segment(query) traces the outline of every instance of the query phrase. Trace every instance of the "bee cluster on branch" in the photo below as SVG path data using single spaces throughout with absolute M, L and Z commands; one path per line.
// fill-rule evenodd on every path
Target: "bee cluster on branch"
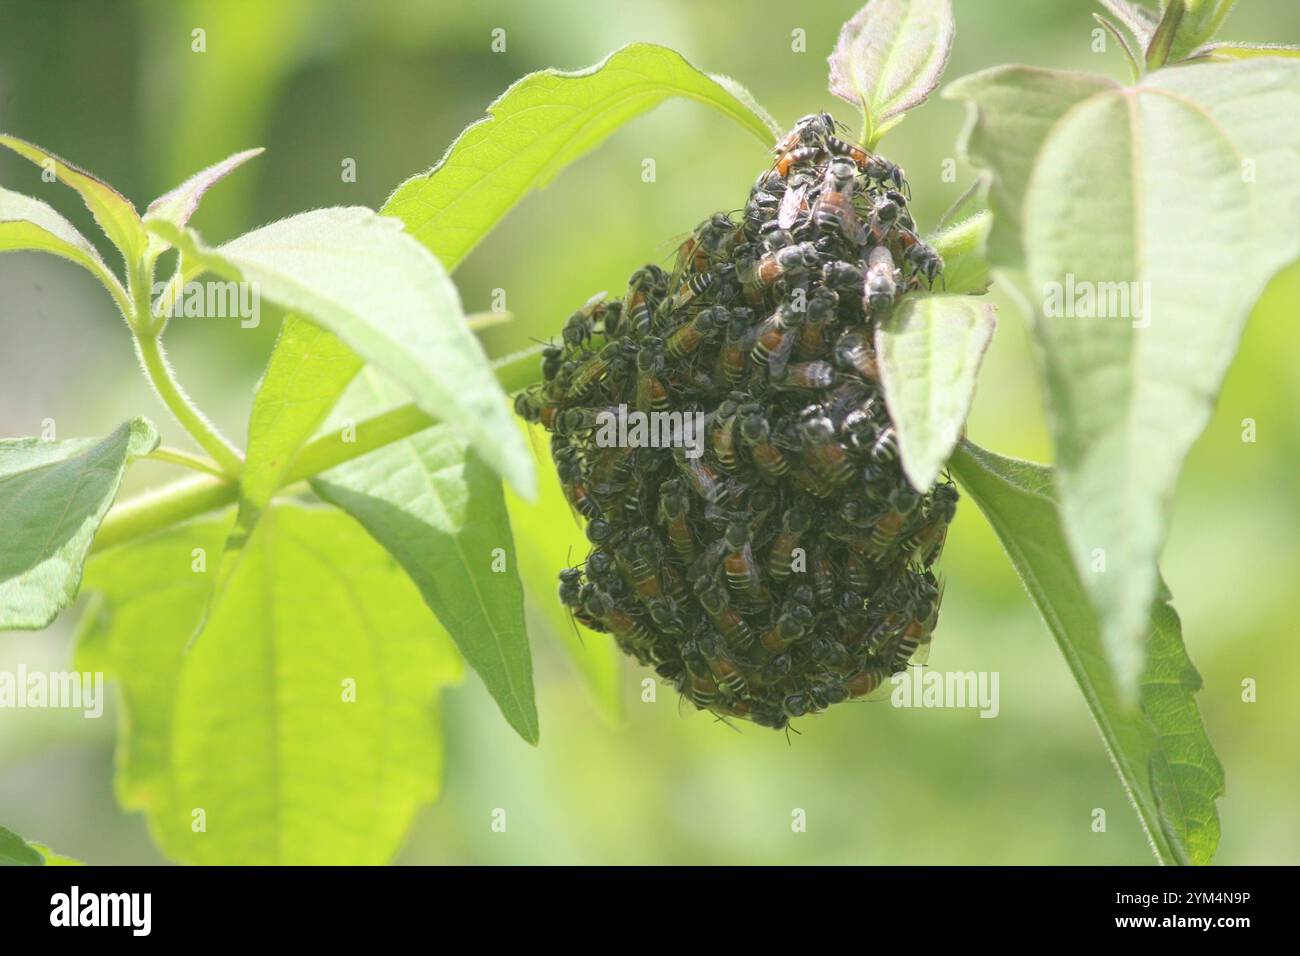
M 933 570 L 959 497 L 948 478 L 923 495 L 910 486 L 900 467 L 897 439 L 881 390 L 873 343 L 874 330 L 904 294 L 941 279 L 943 260 L 919 238 L 908 210 L 909 187 L 900 167 L 836 136 L 836 121 L 824 113 L 805 117 L 776 145 L 776 163 L 756 180 L 739 222 L 721 212 L 702 223 L 679 249 L 673 274 L 653 264 L 636 270 L 622 301 L 596 297 L 567 321 L 561 343 L 543 351 L 543 382 L 517 396 L 516 411 L 550 431 L 552 453 L 567 499 L 583 517 L 592 548 L 583 565 L 560 572 L 560 598 L 585 627 L 610 633 L 624 652 L 653 669 L 695 707 L 781 729 L 793 718 L 871 693 L 927 651 L 942 595 Z M 605 424 L 631 410 L 642 416 L 680 412 L 704 423 L 702 450 L 611 441 Z

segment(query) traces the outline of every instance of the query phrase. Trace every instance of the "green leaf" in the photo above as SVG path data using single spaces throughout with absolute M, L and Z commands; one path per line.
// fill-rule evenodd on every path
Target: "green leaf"
M 994 266 L 1014 267 L 1024 263 L 1022 224 L 1025 191 L 1042 143 L 1061 117 L 1076 104 L 1100 92 L 1119 89 L 1114 81 L 1101 76 L 1020 66 L 999 66 L 960 78 L 943 89 L 943 98 L 968 102 L 968 121 L 958 148 L 967 161 L 990 175 L 989 201 L 995 216 L 989 240 L 989 259 Z
M 1139 81 L 1143 72 L 1142 61 L 1118 26 L 1107 18 L 1094 13 L 1093 17 L 1112 37 L 1119 45 L 1130 71 L 1131 78 L 1135 83 Z
M 890 317 L 876 330 L 875 343 L 884 395 L 898 435 L 902 464 L 911 484 L 921 493 L 929 492 L 959 439 L 973 400 L 979 367 L 996 325 L 994 305 L 958 295 L 928 296 L 911 295 L 903 299 Z
M 460 680 L 462 664 L 408 579 L 352 519 L 336 510 L 285 504 L 268 509 L 249 542 L 230 585 L 213 611 L 202 640 L 186 655 L 185 645 L 207 602 L 212 582 L 199 557 L 219 550 L 229 519 L 208 519 L 101 553 L 89 565 L 86 586 L 104 594 L 103 605 L 79 637 L 78 665 L 107 670 L 120 681 L 125 729 L 119 745 L 117 790 L 125 808 L 147 810 L 153 834 L 166 854 L 180 861 L 201 864 L 380 864 L 395 854 L 417 808 L 435 799 L 440 789 L 442 756 L 437 687 Z
M 950 0 L 870 0 L 843 27 L 830 58 L 830 92 L 859 108 L 864 116 L 863 141 L 872 149 L 884 133 L 898 123 L 906 112 L 924 102 L 937 86 L 947 63 L 956 27 Z
M 774 124 L 743 88 L 728 79 L 703 73 L 672 49 L 636 42 L 618 50 L 595 66 L 573 73 L 545 70 L 521 78 L 488 107 L 489 116 L 467 128 L 433 168 L 402 183 L 380 211 L 403 221 L 413 236 L 426 245 L 450 271 L 454 269 L 480 240 L 530 191 L 543 188 L 565 167 L 601 144 L 615 129 L 675 95 L 695 100 L 720 110 L 769 145 L 777 138 Z
M 1229 61 L 1252 59 L 1263 57 L 1300 58 L 1300 46 L 1279 44 L 1228 42 L 1207 44 L 1197 49 L 1190 58 L 1198 60 Z
M 0 439 L 0 629 L 38 629 L 46 626 L 77 596 L 82 568 L 95 533 L 118 492 L 127 464 L 157 447 L 160 437 L 151 422 L 139 417 L 118 427 L 107 438 L 46 442 L 39 439 Z
M 506 397 L 493 376 L 481 346 L 466 325 L 457 290 L 436 258 L 404 232 L 401 223 L 359 207 L 314 210 L 271 224 L 212 250 L 191 233 L 157 220 L 148 225 L 193 260 L 230 279 L 249 282 L 269 300 L 305 316 L 336 335 L 361 358 L 386 372 L 403 386 L 423 411 L 455 423 L 485 460 L 526 496 L 533 494 L 536 482 L 527 450 L 514 428 Z
M 249 420 L 247 457 L 241 477 L 241 499 L 257 510 L 266 505 L 281 484 L 298 451 L 317 431 L 362 366 L 361 360 L 332 333 L 308 320 L 292 315 L 285 317 L 265 373 L 255 394 Z
M 1149 75 L 1138 88 L 1105 91 L 1081 103 L 1058 123 L 1044 142 L 1024 202 L 1030 297 L 1040 313 L 1034 330 L 1045 365 L 1065 529 L 1083 580 L 1101 615 L 1104 642 L 1121 690 L 1131 695 L 1142 670 L 1143 641 L 1175 483 L 1186 454 L 1204 428 L 1252 306 L 1273 274 L 1300 254 L 1300 66 L 1279 58 L 1181 67 Z
M 981 294 L 987 291 L 991 283 L 990 267 L 987 256 L 988 242 L 993 227 L 994 217 L 990 211 L 984 210 L 944 228 L 926 238 L 926 242 L 944 258 L 941 286 L 948 294 L 961 295 Z
M 1215 36 L 1235 5 L 1236 0 L 1168 0 L 1162 6 L 1167 20 L 1174 9 L 1181 8 L 1167 49 L 1167 62 L 1177 62 L 1183 60 Z M 1152 43 L 1153 47 L 1159 39 L 1159 29 Z M 1166 59 L 1161 59 L 1160 64 L 1165 63 Z
M 499 480 L 447 425 L 425 430 L 323 473 L 311 485 L 320 497 L 352 515 L 400 563 L 471 666 L 478 673 L 512 727 L 529 743 L 538 743 L 539 730 L 518 560 Z M 400 403 L 402 392 L 369 368 L 355 380 L 333 416 L 336 428 L 341 418 L 359 419 Z
M 40 866 L 45 865 L 44 855 L 37 849 L 22 838 L 6 828 L 0 826 L 0 866 Z
M 584 559 L 591 546 L 568 504 L 548 453 L 549 435 L 539 426 L 527 426 L 521 422 L 520 427 L 530 438 L 541 478 L 537 502 L 527 503 L 507 491 L 507 508 L 518 545 L 519 561 L 530 606 L 539 614 L 549 634 L 561 645 L 600 713 L 613 724 L 621 720 L 624 712 L 621 693 L 622 655 L 609 634 L 594 632 L 579 624 L 558 598 L 558 571 Z
M 1186 0 L 1168 0 L 1164 7 L 1162 17 L 1145 52 L 1146 66 L 1148 70 L 1156 70 L 1165 65 L 1169 60 L 1176 38 L 1179 34 L 1187 8 Z
M 205 193 L 218 182 L 245 162 L 263 153 L 265 148 L 259 147 L 231 155 L 226 159 L 199 172 L 172 190 L 156 199 L 149 205 L 144 216 L 144 222 L 159 220 L 168 222 L 177 227 L 184 227 L 196 210 Z M 166 244 L 157 234 L 150 234 L 150 254 L 158 254 L 165 250 Z
M 1125 707 L 1109 668 L 1097 620 L 1073 563 L 1061 527 L 1050 468 L 999 456 L 964 441 L 952 458 L 951 468 L 961 485 L 986 515 L 1057 643 L 1081 691 L 1159 862 L 1210 864 L 1221 833 L 1215 803 L 1224 791 L 1224 772 L 1206 734 L 1194 697 L 1202 683 L 1183 646 L 1179 619 L 1165 597 L 1154 603 L 1148 625 L 1149 652 L 1139 687 L 1138 708 Z
M 116 278 L 108 268 L 93 245 L 69 222 L 50 206 L 31 197 L 0 188 L 0 253 L 16 251 L 39 251 L 61 256 L 86 268 L 114 295 L 124 295 Z
M 102 230 L 123 255 L 129 268 L 142 258 L 148 242 L 148 237 L 140 218 L 132 204 L 112 187 L 86 172 L 39 147 L 12 136 L 0 133 L 0 146 L 5 146 L 44 169 L 52 170 L 57 178 L 78 192 Z
M 1149 44 L 1156 25 L 1151 15 L 1145 8 L 1125 0 L 1098 0 L 1102 5 L 1132 33 L 1140 50 L 1144 51 Z

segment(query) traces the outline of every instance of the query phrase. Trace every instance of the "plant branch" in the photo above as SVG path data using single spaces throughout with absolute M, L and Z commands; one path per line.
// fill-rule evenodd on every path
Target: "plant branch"
M 244 461 L 239 451 L 218 433 L 216 429 L 184 392 L 168 364 L 160 339 L 155 334 L 136 334 L 135 340 L 138 354 L 150 381 L 161 399 L 179 422 L 212 457 L 227 476 L 238 476 Z
M 217 463 L 210 458 L 180 449 L 164 446 L 160 446 L 144 457 L 184 467 L 218 477 L 225 477 L 225 473 Z
M 234 475 L 227 477 L 205 476 L 183 480 L 136 497 L 113 507 L 102 524 L 93 542 L 92 551 L 98 552 L 231 504 L 238 500 L 238 481 Z M 356 424 L 357 441 L 344 443 L 338 435 L 324 436 L 302 447 L 280 487 L 291 485 L 350 460 L 357 458 L 437 424 L 436 420 L 409 402 Z M 537 381 L 540 373 L 538 358 L 542 347 L 538 345 L 497 359 L 492 364 L 499 382 L 507 393 L 518 391 Z

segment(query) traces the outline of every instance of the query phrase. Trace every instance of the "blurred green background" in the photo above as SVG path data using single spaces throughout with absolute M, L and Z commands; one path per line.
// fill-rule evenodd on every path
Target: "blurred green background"
M 801 723 L 798 738 L 679 716 L 671 690 L 642 704 L 637 670 L 621 668 L 622 720 L 607 718 L 542 620 L 533 624 L 543 745 L 534 750 L 514 737 L 475 678 L 444 694 L 448 760 L 442 801 L 420 813 L 399 863 L 1147 863 L 1153 860 L 1076 685 L 983 519 L 969 503 L 960 510 L 943 562 L 948 589 L 930 666 L 1001 673 L 1001 716 L 984 721 L 972 710 L 907 711 L 879 703 L 845 706 Z M 541 67 L 582 68 L 634 39 L 667 43 L 704 68 L 740 79 L 784 126 L 813 109 L 851 110 L 825 92 L 825 57 L 855 4 L 637 2 L 445 3 L 393 2 L 0 2 L 0 129 L 40 144 L 118 185 L 139 207 L 201 167 L 255 144 L 269 152 L 212 191 L 193 224 L 214 242 L 308 207 L 382 203 L 396 183 L 434 163 L 458 132 L 516 78 Z M 1193 659 L 1206 679 L 1199 706 L 1228 774 L 1218 863 L 1300 863 L 1300 656 L 1291 601 L 1300 572 L 1300 497 L 1296 496 L 1300 267 L 1275 279 L 1252 319 L 1211 425 L 1195 450 L 1179 489 L 1164 565 Z M 500 288 L 517 320 L 484 336 L 493 353 L 555 334 L 567 314 L 597 289 L 621 290 L 628 274 L 715 209 L 736 209 L 769 157 L 746 132 L 698 104 L 672 102 L 626 128 L 547 190 L 526 200 L 455 274 L 468 311 L 487 308 Z M 101 434 L 131 414 L 151 415 L 172 445 L 187 441 L 134 372 L 128 333 L 97 283 L 69 263 L 26 254 L 0 256 L 0 435 L 34 435 L 52 417 L 61 437 Z M 0 823 L 90 863 L 162 862 L 139 816 L 121 814 L 112 799 L 114 721 L 52 711 L 0 711 Z M 1126 75 L 1117 49 L 1093 53 L 1094 5 L 1083 0 L 957 0 L 958 35 L 946 79 L 1007 61 Z M 1000 322 L 968 428 L 973 440 L 1006 454 L 1051 461 L 1033 356 L 1023 316 L 1001 299 Z M 173 323 L 169 347 L 181 378 L 226 431 L 242 440 L 248 402 L 275 335 L 273 321 L 254 331 L 201 322 Z M 955 184 L 940 177 L 964 119 L 960 106 L 935 98 L 884 140 L 884 151 L 908 169 L 919 224 L 931 224 L 972 179 L 962 163 Z M 0 670 L 67 668 L 75 608 L 45 633 L 0 633 Z M 1225 31 L 1232 39 L 1300 42 L 1300 5 L 1244 0 Z M 0 156 L 0 183 L 48 199 L 90 236 L 93 225 L 72 192 L 41 184 L 32 166 Z M 149 461 L 132 470 L 128 492 L 168 480 L 174 471 Z M 507 808 L 509 831 L 491 832 L 490 812 Z M 191 53 L 191 30 L 206 29 L 207 53 Z M 1257 421 L 1258 443 L 1241 442 L 1242 419 Z M 791 833 L 792 809 L 807 811 L 807 833 Z M 1243 679 L 1258 681 L 1258 703 L 1241 701 Z M 506 30 L 507 51 L 491 53 L 491 30 Z M 793 29 L 806 30 L 807 53 L 791 52 Z M 1107 832 L 1093 833 L 1091 812 L 1107 810 Z M 640 179 L 645 157 L 656 159 L 657 182 Z M 341 163 L 356 160 L 357 182 L 342 182 Z

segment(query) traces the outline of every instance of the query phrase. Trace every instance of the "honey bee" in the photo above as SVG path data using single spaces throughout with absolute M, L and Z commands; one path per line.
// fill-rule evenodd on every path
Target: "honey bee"
M 733 696 L 743 695 L 747 688 L 745 677 L 739 665 L 728 654 L 725 642 L 717 635 L 705 633 L 696 637 L 696 645 L 720 688 Z
M 915 511 L 919 501 L 919 496 L 906 486 L 897 488 L 891 497 L 889 505 L 875 522 L 871 535 L 871 548 L 873 555 L 879 558 L 885 556 L 897 541 L 905 528 L 909 518 Z
M 838 294 L 824 286 L 816 289 L 808 299 L 806 317 L 799 329 L 795 347 L 795 358 L 806 359 L 823 353 L 825 344 L 825 332 L 828 325 L 834 320 L 838 303 Z
M 773 147 L 773 154 L 780 156 L 800 146 L 822 142 L 836 131 L 838 125 L 836 120 L 826 111 L 819 113 L 804 115 L 794 125 Z
M 955 515 L 958 497 L 956 489 L 952 484 L 940 484 L 934 490 L 926 508 L 925 522 L 907 541 L 904 547 L 913 562 L 927 569 L 935 562 L 942 551 L 949 525 Z
M 810 362 L 794 363 L 788 365 L 779 380 L 773 383 L 777 387 L 787 389 L 824 390 L 831 387 L 835 379 L 834 368 L 830 363 L 822 360 L 815 360 Z
M 875 382 L 879 382 L 879 372 L 875 351 L 867 335 L 859 329 L 853 328 L 843 333 L 837 341 L 834 350 L 834 357 L 842 370 L 855 372 L 865 380 Z
M 780 616 L 775 624 L 761 635 L 759 641 L 766 650 L 775 655 L 783 655 L 790 645 L 800 641 L 807 633 L 814 621 L 814 614 L 807 606 L 796 604 L 789 606 Z
M 788 177 L 791 170 L 800 166 L 816 163 L 823 154 L 822 148 L 818 146 L 807 146 L 797 148 L 787 152 L 778 159 L 774 169 L 783 177 Z
M 824 285 L 828 290 L 849 291 L 854 291 L 860 294 L 864 279 L 863 270 L 853 263 L 836 259 L 826 263 L 822 270 L 822 277 Z
M 902 168 L 883 158 L 869 152 L 860 146 L 837 138 L 832 135 L 825 138 L 825 148 L 833 155 L 847 157 L 871 179 L 883 184 L 887 183 L 901 191 L 910 199 L 910 186 L 907 182 Z
M 763 412 L 761 404 L 746 404 L 739 409 L 740 421 L 740 435 L 760 473 L 769 479 L 777 479 L 789 470 L 790 464 L 782 452 L 772 441 L 769 422 Z
M 879 312 L 888 309 L 892 304 L 897 293 L 898 273 L 892 255 L 886 246 L 875 246 L 868 255 L 863 296 L 864 311 Z
M 779 379 L 783 373 L 797 339 L 797 333 L 805 314 L 792 310 L 784 303 L 759 325 L 754 345 L 750 353 L 750 358 L 754 365 L 767 368 L 771 377 Z
M 924 277 L 928 287 L 932 289 L 936 278 L 942 279 L 943 259 L 933 248 L 917 239 L 914 232 L 908 230 L 900 234 L 910 239 L 905 240 L 906 259 L 913 269 L 913 282 L 919 285 L 919 277 Z
M 812 219 L 819 229 L 828 231 L 836 229 L 853 244 L 863 244 L 867 239 L 867 232 L 853 208 L 853 188 L 857 172 L 853 162 L 845 157 L 835 157 L 828 165 L 818 198 L 812 210 Z
M 743 616 L 729 605 L 725 588 L 717 585 L 711 585 L 699 591 L 698 595 L 701 605 L 721 633 L 739 649 L 744 650 L 752 646 L 754 642 L 753 634 Z
M 690 500 L 681 487 L 679 478 L 665 483 L 661 492 L 659 507 L 659 520 L 665 524 L 670 545 L 684 562 L 689 562 L 694 559 L 697 549 L 695 537 L 688 521 Z
M 752 324 L 752 311 L 744 307 L 733 309 L 723 344 L 719 351 L 715 376 L 729 387 L 733 387 L 741 380 L 748 368 L 747 357 L 757 336 L 757 327 Z
M 591 339 L 595 325 L 594 316 L 599 308 L 608 296 L 608 292 L 600 292 L 593 296 L 578 310 L 573 313 L 567 321 L 562 331 L 562 337 L 565 344 L 571 348 L 585 347 Z
M 771 287 L 779 280 L 799 275 L 816 266 L 818 259 L 818 253 L 814 245 L 805 242 L 787 246 L 765 254 L 754 262 L 748 273 L 741 272 L 742 285 L 748 294 L 761 296 L 764 290 Z
M 718 212 L 698 228 L 678 249 L 676 271 L 680 273 L 688 269 L 693 272 L 700 273 L 708 271 L 713 264 L 724 258 L 730 253 L 736 238 L 737 227 L 726 212 Z
M 624 306 L 627 323 L 633 335 L 638 338 L 649 333 L 653 324 L 653 311 L 661 297 L 666 293 L 670 277 L 658 266 L 651 263 L 637 270 L 631 278 Z
M 708 433 L 709 446 L 719 464 L 727 471 L 734 472 L 736 468 L 736 421 L 743 394 L 734 393 L 721 403 L 711 416 Z
M 726 551 L 723 565 L 729 589 L 753 599 L 762 599 L 761 577 L 753 557 L 750 531 L 745 523 L 735 522 L 728 526 L 724 536 Z
M 669 394 L 662 378 L 665 366 L 664 357 L 665 349 L 663 340 L 654 336 L 648 336 L 641 342 L 641 349 L 637 357 L 637 376 L 635 394 L 636 408 L 642 412 L 665 411 L 669 408 Z
M 844 485 L 853 475 L 853 464 L 843 446 L 836 438 L 834 423 L 825 414 L 812 414 L 802 422 L 801 427 L 804 440 L 804 455 L 811 468 L 833 488 Z
M 787 188 L 782 197 L 775 222 L 780 230 L 789 230 L 794 226 L 802 212 L 806 212 L 808 208 L 806 197 L 809 187 L 807 183 L 801 183 Z
M 673 359 L 680 360 L 691 354 L 715 334 L 726 317 L 725 311 L 719 308 L 707 308 L 702 310 L 692 319 L 684 323 L 668 336 L 666 343 L 666 353 Z M 712 276 L 711 272 L 702 275 Z
M 707 503 L 719 503 L 723 497 L 721 477 L 711 465 L 699 458 L 690 458 L 686 456 L 684 448 L 673 448 L 673 460 L 696 494 Z
M 586 482 L 581 463 L 572 455 L 556 460 L 557 472 L 565 496 L 572 508 L 588 520 L 601 517 L 603 510 L 593 497 Z
M 792 572 L 793 552 L 797 548 L 802 537 L 808 530 L 812 522 L 811 513 L 795 505 L 786 511 L 782 517 L 781 528 L 773 540 L 766 565 L 769 576 L 778 581 L 784 581 Z

